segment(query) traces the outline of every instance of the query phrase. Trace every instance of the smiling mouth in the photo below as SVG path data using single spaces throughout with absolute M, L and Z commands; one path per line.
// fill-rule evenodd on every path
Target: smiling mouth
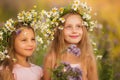
M 24 49 L 27 50 L 32 51 L 34 49 L 32 48 L 30 49 Z
M 78 38 L 78 36 L 69 36 L 72 38 Z

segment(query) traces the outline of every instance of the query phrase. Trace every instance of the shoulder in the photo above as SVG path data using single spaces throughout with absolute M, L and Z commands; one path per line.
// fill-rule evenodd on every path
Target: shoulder
M 35 64 L 30 63 L 32 64 L 31 65 L 35 72 L 40 74 L 40 76 L 43 76 L 43 71 L 42 67 Z
M 90 60 L 94 60 L 95 58 L 95 56 L 92 52 L 91 54 L 87 54 L 87 57 L 86 55 L 88 62 Z
M 31 63 L 31 66 L 39 70 L 42 70 L 42 67 L 35 64 Z
M 53 68 L 56 62 L 56 55 L 53 51 L 52 53 L 49 53 L 45 55 L 44 62 L 44 69 L 47 68 Z
M 88 67 L 91 67 L 96 66 L 96 59 L 94 55 L 95 54 L 91 54 L 87 56 L 87 63 Z
M 49 53 L 48 52 L 45 56 L 45 60 L 50 61 L 56 57 L 56 54 L 53 52 Z

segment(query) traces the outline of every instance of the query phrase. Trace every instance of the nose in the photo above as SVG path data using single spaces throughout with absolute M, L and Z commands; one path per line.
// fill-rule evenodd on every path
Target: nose
M 78 29 L 76 27 L 72 27 L 72 32 L 77 32 Z

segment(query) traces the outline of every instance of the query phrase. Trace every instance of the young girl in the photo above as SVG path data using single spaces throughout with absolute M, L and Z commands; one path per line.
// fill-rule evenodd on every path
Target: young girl
M 91 45 L 88 35 L 87 29 L 86 27 L 88 26 L 83 25 L 83 23 L 84 21 L 82 16 L 78 12 L 73 10 L 69 10 L 66 14 L 61 17 L 65 19 L 65 20 L 64 24 L 60 24 L 59 26 L 63 25 L 63 30 L 60 30 L 57 26 L 54 34 L 54 39 L 51 43 L 50 48 L 47 55 L 46 56 L 44 62 L 44 80 L 52 80 L 51 78 L 51 74 L 50 70 L 52 70 L 58 66 L 58 62 L 57 64 L 58 61 L 64 62 L 67 62 L 71 64 L 72 66 L 76 66 L 80 68 L 82 72 L 82 80 L 98 80 L 97 70 L 96 65 L 96 61 L 94 56 L 93 53 L 92 45 Z M 62 53 L 65 49 L 67 47 L 71 45 L 72 44 L 78 45 L 77 46 L 81 51 L 81 52 L 80 56 L 76 56 L 72 54 L 71 54 L 68 52 Z
M 34 29 L 28 24 L 24 24 L 24 22 L 16 22 L 18 23 L 14 25 L 14 29 L 11 33 L 11 34 L 8 39 L 8 44 L 7 48 L 8 52 L 7 55 L 5 52 L 6 56 L 1 62 L 0 65 L 1 66 L 0 73 L 0 80 L 41 80 L 41 79 L 43 75 L 42 68 L 36 65 L 31 63 L 29 59 L 30 55 L 31 57 L 33 53 L 36 48 L 36 44 L 35 35 Z

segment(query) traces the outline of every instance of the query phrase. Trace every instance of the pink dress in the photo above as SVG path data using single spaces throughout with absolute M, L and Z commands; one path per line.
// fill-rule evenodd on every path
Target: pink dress
M 30 67 L 24 67 L 18 64 L 15 64 L 14 67 L 13 72 L 15 79 L 16 80 L 41 80 L 41 78 L 43 75 L 43 73 L 42 68 L 36 65 L 32 64 L 31 65 Z

